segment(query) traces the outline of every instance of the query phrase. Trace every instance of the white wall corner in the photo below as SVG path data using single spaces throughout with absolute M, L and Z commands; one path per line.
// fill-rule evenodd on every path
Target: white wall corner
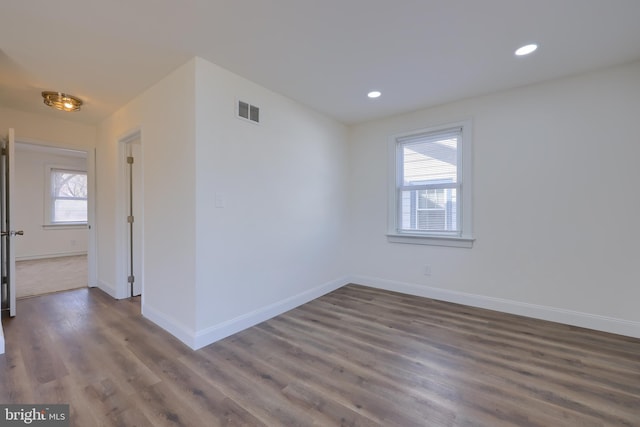
M 191 329 L 162 312 L 152 307 L 147 304 L 143 304 L 141 308 L 141 313 L 143 317 L 145 317 L 157 325 L 171 334 L 193 350 L 197 350 L 194 330 Z
M 524 303 L 516 301 L 473 294 L 454 291 L 421 285 L 363 276 L 350 276 L 350 283 L 356 284 L 423 297 L 507 313 L 569 325 L 637 338 L 640 338 L 640 322 L 637 322 L 546 306 Z
M 108 283 L 103 280 L 98 280 L 98 282 L 97 287 L 115 299 L 121 299 L 125 297 L 119 297 L 117 293 L 116 288 L 112 285 Z
M 213 343 L 250 327 L 279 315 L 322 296 L 350 283 L 349 277 L 341 277 L 301 293 L 226 321 L 196 332 L 194 349 L 198 349 Z

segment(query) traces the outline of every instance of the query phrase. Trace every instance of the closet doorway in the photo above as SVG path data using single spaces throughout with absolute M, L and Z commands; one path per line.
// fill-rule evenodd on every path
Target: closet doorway
M 133 297 L 142 295 L 144 279 L 143 256 L 143 235 L 144 231 L 143 214 L 143 171 L 142 164 L 143 150 L 140 130 L 119 139 L 119 182 L 119 231 L 116 239 L 120 255 L 118 262 L 118 289 L 117 294 L 119 298 Z

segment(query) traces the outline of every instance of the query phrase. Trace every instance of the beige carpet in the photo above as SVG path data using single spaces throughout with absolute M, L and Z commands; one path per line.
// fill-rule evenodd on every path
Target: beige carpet
M 87 286 L 88 271 L 87 268 L 87 258 L 85 254 L 81 256 L 74 256 L 42 259 L 36 260 L 18 261 L 16 264 L 16 297 L 19 298 L 79 288 Z

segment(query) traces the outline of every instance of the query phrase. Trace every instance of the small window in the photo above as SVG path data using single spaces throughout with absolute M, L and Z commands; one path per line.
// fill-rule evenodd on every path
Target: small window
M 87 173 L 83 171 L 68 170 L 51 168 L 49 176 L 50 180 L 49 216 L 48 223 L 52 225 L 79 224 L 87 224 Z
M 393 183 L 390 187 L 389 228 L 389 240 L 394 242 L 428 244 L 470 247 L 472 242 L 471 231 L 471 171 L 470 122 L 464 122 L 393 137 L 390 159 L 392 159 Z

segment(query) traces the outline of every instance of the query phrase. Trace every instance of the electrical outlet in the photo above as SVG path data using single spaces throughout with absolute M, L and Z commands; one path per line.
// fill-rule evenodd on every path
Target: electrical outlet
M 429 265 L 425 265 L 424 270 L 424 275 L 427 276 L 431 276 L 431 266 Z

